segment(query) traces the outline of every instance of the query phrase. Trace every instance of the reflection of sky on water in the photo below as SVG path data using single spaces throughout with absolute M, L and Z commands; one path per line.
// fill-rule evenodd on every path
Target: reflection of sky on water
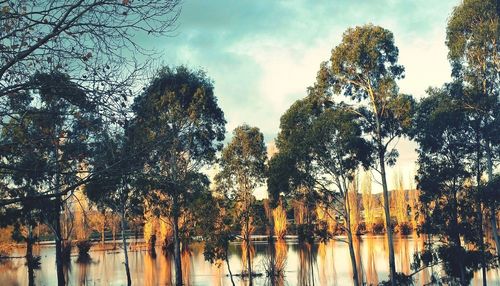
M 337 241 L 331 241 L 327 244 L 299 245 L 295 240 L 285 243 L 276 243 L 274 252 L 277 257 L 286 257 L 285 279 L 276 279 L 276 285 L 350 285 L 352 274 L 347 244 Z M 123 254 L 119 251 L 92 251 L 90 255 L 92 259 L 90 263 L 77 263 L 77 258 L 73 257 L 67 271 L 69 285 L 126 285 L 126 278 L 123 266 Z M 388 258 L 384 236 L 358 238 L 354 243 L 360 275 L 368 285 L 375 285 L 388 277 Z M 158 248 L 156 258 L 144 251 L 131 251 L 129 255 L 133 282 L 134 285 L 169 285 L 174 277 L 173 256 L 164 256 Z M 204 261 L 202 244 L 193 244 L 189 252 L 183 252 L 183 278 L 186 285 L 231 285 L 226 264 L 222 264 L 219 268 Z M 14 259 L 0 264 L 0 285 L 28 285 L 28 274 L 23 259 Z M 414 250 L 422 250 L 423 239 L 401 238 L 395 237 L 395 245 L 396 265 L 399 271 L 409 272 Z M 42 268 L 35 271 L 35 285 L 55 285 L 57 281 L 55 265 L 54 249 L 50 245 L 34 251 L 42 256 Z M 266 256 L 270 252 L 268 244 L 263 242 L 254 242 L 255 254 L 253 261 L 254 272 L 265 273 Z M 230 246 L 230 263 L 233 274 L 242 272 L 242 245 L 235 243 Z M 500 285 L 500 275 L 498 271 L 490 271 L 487 276 L 491 285 Z M 419 284 L 430 279 L 430 268 L 416 275 Z M 268 279 L 264 275 L 255 279 L 255 285 L 269 285 Z M 236 276 L 235 281 L 237 285 L 247 285 Z M 476 277 L 472 284 L 479 286 L 481 281 Z

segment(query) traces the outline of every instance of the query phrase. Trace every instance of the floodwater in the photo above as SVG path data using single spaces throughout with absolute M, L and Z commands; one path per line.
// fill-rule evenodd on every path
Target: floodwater
M 284 265 L 283 277 L 276 280 L 274 285 L 352 285 L 352 272 L 347 244 L 341 241 L 331 241 L 327 243 L 305 244 L 300 245 L 293 239 L 285 242 L 276 242 L 273 256 Z M 68 285 L 126 285 L 126 277 L 123 263 L 124 259 L 122 250 L 106 251 L 90 250 L 91 261 L 79 262 L 76 256 L 71 256 L 71 262 L 65 269 Z M 388 253 L 385 237 L 381 236 L 361 237 L 354 242 L 359 271 L 366 285 L 375 285 L 388 278 Z M 158 247 L 156 257 L 143 250 L 130 251 L 129 256 L 133 285 L 170 285 L 174 278 L 173 256 L 164 256 Z M 226 264 L 212 265 L 204 260 L 202 243 L 193 243 L 188 251 L 182 253 L 183 279 L 185 285 L 231 285 Z M 41 246 L 35 248 L 35 253 L 41 256 L 41 268 L 35 271 L 34 285 L 57 285 L 54 246 Z M 414 252 L 423 249 L 423 238 L 401 237 L 395 236 L 396 271 L 410 273 L 410 267 Z M 0 286 L 29 284 L 28 273 L 24 259 L 11 259 L 0 263 Z M 267 242 L 254 242 L 251 254 L 253 258 L 253 271 L 262 273 L 262 276 L 254 278 L 254 285 L 271 285 L 270 280 L 265 275 L 269 259 L 270 248 Z M 233 274 L 242 272 L 242 245 L 234 242 L 230 248 L 230 265 Z M 417 285 L 424 285 L 429 283 L 432 272 L 439 273 L 440 269 L 435 267 L 417 273 L 414 277 Z M 488 273 L 488 285 L 500 285 L 500 271 L 491 269 Z M 247 281 L 235 276 L 235 285 L 248 285 Z M 477 273 L 471 285 L 482 285 Z

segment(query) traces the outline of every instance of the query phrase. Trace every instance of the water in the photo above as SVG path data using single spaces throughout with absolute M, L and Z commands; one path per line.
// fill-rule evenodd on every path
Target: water
M 340 241 L 331 241 L 326 244 L 300 245 L 293 239 L 286 242 L 277 244 L 275 254 L 278 259 L 286 257 L 284 276 L 276 285 L 352 285 L 352 273 L 347 244 Z M 86 263 L 77 262 L 77 256 L 72 256 L 70 265 L 65 269 L 68 285 L 126 285 L 126 278 L 123 263 L 123 252 L 119 249 L 114 251 L 90 250 L 91 261 Z M 155 258 L 143 249 L 129 252 L 133 285 L 170 285 L 174 278 L 173 257 L 163 255 L 159 248 Z M 369 236 L 355 241 L 358 267 L 366 283 L 375 285 L 388 278 L 388 253 L 385 238 L 381 236 Z M 183 252 L 182 259 L 184 283 L 188 285 L 231 285 L 225 262 L 219 267 L 204 261 L 202 244 L 195 243 L 190 246 L 190 252 Z M 54 246 L 42 246 L 34 250 L 41 258 L 41 269 L 35 271 L 35 285 L 57 285 Z M 411 272 L 410 265 L 414 252 L 423 249 L 423 238 L 401 238 L 395 237 L 396 266 L 398 271 Z M 28 285 L 28 273 L 23 259 L 12 259 L 0 264 L 0 285 Z M 254 271 L 265 273 L 265 265 L 269 258 L 269 245 L 264 242 L 255 242 L 253 251 Z M 230 263 L 233 274 L 242 272 L 242 255 L 241 244 L 233 243 L 230 248 Z M 429 282 L 431 271 L 440 272 L 436 267 L 422 271 L 415 275 L 416 285 L 422 285 Z M 488 285 L 500 285 L 500 274 L 498 270 L 490 270 L 488 274 Z M 254 279 L 255 285 L 270 285 L 269 279 L 264 275 Z M 247 285 L 247 283 L 238 277 L 234 277 L 236 285 Z M 477 273 L 471 285 L 482 285 Z M 23 250 L 19 250 L 17 255 L 22 255 Z

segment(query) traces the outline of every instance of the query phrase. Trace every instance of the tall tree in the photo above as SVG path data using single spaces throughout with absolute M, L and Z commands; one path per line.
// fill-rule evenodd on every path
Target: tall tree
M 143 94 L 135 99 L 133 106 L 135 117 L 131 124 L 135 137 L 148 152 L 144 156 L 144 165 L 145 179 L 150 190 L 148 194 L 148 203 L 159 215 L 173 218 L 174 254 L 176 277 L 176 285 L 182 285 L 182 277 L 179 230 L 179 218 L 184 206 L 200 191 L 205 189 L 208 184 L 208 178 L 200 173 L 200 169 L 213 161 L 216 153 L 222 146 L 221 142 L 224 138 L 225 127 L 226 122 L 222 111 L 218 106 L 213 90 L 213 83 L 202 70 L 194 71 L 182 66 L 175 68 L 166 67 L 160 70 L 156 76 L 146 88 Z
M 383 190 L 384 210 L 386 225 L 391 226 L 391 220 L 386 172 L 386 164 L 394 164 L 398 154 L 394 147 L 394 140 L 405 134 L 406 130 L 410 126 L 413 101 L 410 96 L 399 94 L 396 80 L 403 77 L 404 68 L 398 64 L 398 49 L 394 43 L 394 38 L 391 32 L 381 27 L 372 24 L 348 29 L 343 35 L 342 42 L 332 50 L 330 61 L 322 64 L 315 88 L 318 92 L 329 95 L 340 94 L 348 98 L 352 106 L 352 111 L 358 114 L 363 122 L 364 130 L 374 147 L 374 156 L 377 162 L 373 167 L 380 174 Z M 389 265 L 391 282 L 394 286 L 396 273 L 392 229 L 388 226 L 387 235 L 389 254 Z
M 43 210 L 44 219 L 53 231 L 56 242 L 56 257 L 58 284 L 64 286 L 63 259 L 62 249 L 65 243 L 61 227 L 61 221 L 60 217 L 64 202 L 78 186 L 86 182 L 88 175 L 81 167 L 92 151 L 93 135 L 100 130 L 100 120 L 95 111 L 95 107 L 88 99 L 85 93 L 64 74 L 56 73 L 38 74 L 32 79 L 32 86 L 37 87 L 28 93 L 21 105 L 20 101 L 16 108 L 24 110 L 21 116 L 11 116 L 4 130 L 3 142 L 3 169 L 12 174 L 13 185 L 8 188 L 2 189 L 2 197 L 7 201 L 17 202 L 22 197 L 21 203 Z
M 142 212 L 141 207 L 144 200 L 143 196 L 137 187 L 137 181 L 141 179 L 139 175 L 142 170 L 140 157 L 142 149 L 138 147 L 130 136 L 129 130 L 124 130 L 118 126 L 110 127 L 98 135 L 102 138 L 96 145 L 95 152 L 89 162 L 97 175 L 85 187 L 85 191 L 89 199 L 104 207 L 108 208 L 119 215 L 121 224 L 120 225 L 125 261 L 124 264 L 127 277 L 127 286 L 132 284 L 129 266 L 127 242 L 125 231 L 127 227 L 127 219 Z
M 419 145 L 419 167 L 417 175 L 418 186 L 420 190 L 421 212 L 427 217 L 421 228 L 424 233 L 438 236 L 447 243 L 435 247 L 435 256 L 442 260 L 446 273 L 453 279 L 458 280 L 459 285 L 468 285 L 474 273 L 479 267 L 484 258 L 478 231 L 481 227 L 479 214 L 474 211 L 477 201 L 472 190 L 468 187 L 473 180 L 475 164 L 474 155 L 474 136 L 467 119 L 467 110 L 453 97 L 455 85 L 448 85 L 441 89 L 431 89 L 427 92 L 431 95 L 421 101 L 415 117 L 415 138 Z M 470 243 L 481 250 L 466 250 L 462 243 L 462 238 L 466 243 Z
M 215 180 L 219 189 L 227 196 L 238 204 L 239 213 L 237 214 L 241 225 L 243 235 L 243 239 L 246 245 L 247 268 L 250 285 L 253 285 L 253 277 L 251 256 L 250 254 L 252 221 L 256 215 L 252 206 L 255 200 L 253 191 L 264 183 L 265 175 L 265 164 L 267 157 L 266 149 L 263 135 L 257 127 L 251 127 L 247 125 L 243 125 L 236 128 L 233 132 L 233 137 L 230 143 L 223 149 L 220 161 L 220 172 L 216 175 Z
M 452 74 L 456 80 L 464 83 L 469 92 L 465 92 L 460 100 L 469 113 L 469 117 L 474 120 L 473 127 L 476 134 L 474 140 L 476 144 L 476 185 L 479 189 L 481 175 L 486 169 L 488 180 L 494 177 L 495 164 L 499 159 L 500 138 L 499 134 L 500 106 L 499 96 L 500 92 L 500 40 L 499 35 L 500 25 L 499 6 L 498 1 L 492 0 L 481 1 L 477 0 L 466 0 L 454 8 L 447 26 L 447 38 L 446 43 L 449 49 L 448 56 L 453 67 Z M 500 256 L 500 240 L 497 228 L 497 211 L 494 205 L 489 205 L 491 223 L 498 256 Z M 477 211 L 482 214 L 482 209 Z
M 311 94 L 304 99 L 295 102 L 281 118 L 280 132 L 277 141 L 280 152 L 291 153 L 294 159 L 293 166 L 298 177 L 292 179 L 302 184 L 309 186 L 326 207 L 335 210 L 339 216 L 344 219 L 344 227 L 348 237 L 348 242 L 353 272 L 353 279 L 354 285 L 362 285 L 357 267 L 353 243 L 353 230 L 351 226 L 351 212 L 355 209 L 350 198 L 349 186 L 354 180 L 355 172 L 360 165 L 367 167 L 370 163 L 371 145 L 361 137 L 362 131 L 358 116 L 343 104 L 337 106 L 333 105 L 324 97 L 319 97 Z

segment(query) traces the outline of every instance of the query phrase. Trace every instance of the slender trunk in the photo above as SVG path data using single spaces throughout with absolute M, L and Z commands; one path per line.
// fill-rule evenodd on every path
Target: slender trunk
M 28 234 L 26 240 L 27 245 L 26 254 L 26 259 L 28 263 L 32 260 L 33 256 L 33 236 L 32 227 L 30 224 L 28 227 Z
M 116 249 L 116 222 L 114 218 L 113 217 L 112 224 L 112 235 L 113 245 L 113 249 Z
M 106 221 L 105 210 L 103 210 L 102 213 L 103 218 L 101 228 L 101 243 L 104 248 L 105 240 L 105 227 Z
M 181 262 L 180 243 L 179 233 L 178 226 L 178 221 L 179 215 L 177 201 L 176 197 L 174 197 L 174 204 L 173 209 L 174 207 L 173 216 L 173 223 L 174 253 L 175 275 L 175 282 L 176 286 L 182 286 L 183 281 L 182 280 L 182 266 Z
M 29 286 L 35 285 L 34 280 L 34 274 L 33 253 L 33 243 L 34 243 L 32 227 L 30 224 L 28 227 L 28 235 L 26 241 L 27 245 L 26 256 L 26 260 L 28 268 L 28 280 Z
M 453 190 L 452 193 L 451 197 L 452 209 L 452 216 L 450 224 L 453 230 L 450 236 L 450 238 L 452 242 L 457 249 L 461 249 L 461 244 L 460 235 L 458 231 L 458 220 L 457 199 L 457 195 L 455 190 Z M 464 286 L 466 286 L 467 285 L 465 275 L 465 268 L 463 264 L 463 257 L 458 257 L 457 259 L 459 268 L 460 270 L 460 284 Z
M 248 271 L 249 279 L 249 285 L 251 286 L 253 285 L 252 266 L 251 259 L 251 255 L 250 246 L 251 248 L 250 242 L 249 223 L 249 218 L 247 214 L 246 221 L 246 228 L 245 241 L 247 248 L 246 246 L 247 260 Z
M 346 196 L 344 206 L 345 204 L 344 210 L 345 214 L 347 231 L 348 241 L 349 250 L 351 261 L 353 273 L 353 284 L 354 286 L 358 286 L 362 285 L 359 282 L 359 277 L 357 267 L 355 254 L 353 244 L 352 232 L 351 228 L 350 215 L 351 208 L 350 210 L 349 196 L 348 198 L 349 193 L 346 190 Z
M 234 283 L 232 272 L 230 267 L 229 258 L 228 260 L 229 254 L 228 249 L 226 249 L 226 252 L 225 259 L 229 274 L 232 285 L 235 286 L 235 281 Z
M 65 284 L 65 280 L 63 267 L 62 238 L 60 220 L 60 209 L 59 202 L 56 207 L 56 214 L 53 222 L 54 226 L 55 238 L 56 258 L 57 280 L 59 286 L 64 286 Z
M 396 275 L 396 271 L 394 253 L 393 237 L 392 230 L 390 214 L 390 203 L 389 199 L 387 182 L 386 178 L 385 163 L 385 159 L 384 150 L 379 150 L 379 156 L 380 170 L 383 188 L 384 208 L 385 219 L 389 253 L 389 258 L 390 278 L 392 286 L 396 286 L 396 282 L 395 279 Z
M 497 256 L 500 257 L 500 239 L 498 234 L 497 223 L 496 207 L 494 203 L 490 203 L 489 207 L 490 211 L 490 221 L 492 229 L 494 241 L 496 246 Z M 493 166 L 491 150 L 490 142 L 488 141 L 487 140 L 485 147 L 486 151 L 487 167 L 488 181 L 490 182 L 493 178 Z
M 486 271 L 485 254 L 484 238 L 483 223 L 483 214 L 482 210 L 483 206 L 482 200 L 478 202 L 477 211 L 478 219 L 479 245 L 481 253 L 481 258 L 482 278 L 483 286 L 487 285 Z M 476 138 L 476 182 L 478 190 L 479 191 L 481 176 L 481 148 L 479 135 L 477 133 Z
M 128 286 L 132 285 L 131 279 L 131 275 L 130 273 L 128 255 L 127 242 L 125 234 L 125 211 L 122 210 L 121 217 L 121 233 L 123 245 L 125 261 L 125 267 L 127 278 L 127 284 Z

